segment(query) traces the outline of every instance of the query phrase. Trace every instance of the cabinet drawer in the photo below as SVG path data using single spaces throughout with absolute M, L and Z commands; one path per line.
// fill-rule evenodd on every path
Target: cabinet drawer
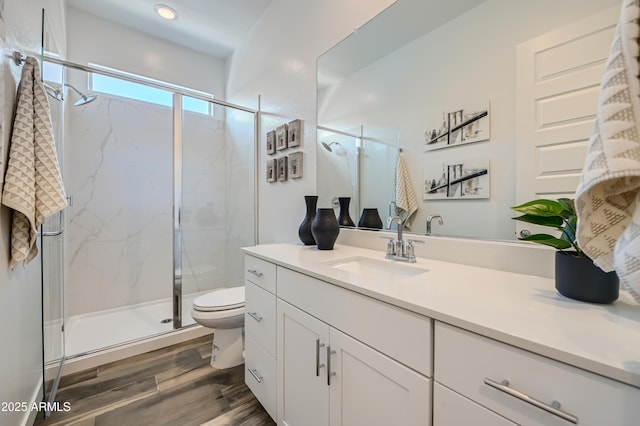
M 437 381 L 472 400 L 521 425 L 537 425 L 544 426 L 577 424 L 590 426 L 615 425 L 637 425 L 640 418 L 640 389 L 611 380 L 603 377 L 442 323 L 436 322 L 435 331 L 435 359 L 434 376 Z M 561 418 L 558 414 L 553 414 L 534 404 L 552 405 L 555 400 L 561 404 L 558 410 L 571 416 L 573 421 Z M 528 396 L 538 401 L 525 402 L 509 393 L 512 388 L 522 396 Z M 506 386 L 499 390 L 501 383 Z
M 502 417 L 474 402 L 447 388 L 434 381 L 434 422 L 434 426 L 463 425 L 486 426 L 516 426 L 516 424 Z
M 276 385 L 277 381 L 276 370 L 276 361 L 249 335 L 245 335 L 245 382 L 249 388 L 272 418 L 276 420 Z
M 278 266 L 278 297 L 349 335 L 428 377 L 432 376 L 432 328 L 430 319 L 423 316 L 290 270 Z
M 276 354 L 276 296 L 246 280 L 245 285 L 245 332 L 250 335 L 274 358 Z
M 257 285 L 274 294 L 276 291 L 276 266 L 269 262 L 245 254 L 244 262 L 245 264 L 245 279 Z

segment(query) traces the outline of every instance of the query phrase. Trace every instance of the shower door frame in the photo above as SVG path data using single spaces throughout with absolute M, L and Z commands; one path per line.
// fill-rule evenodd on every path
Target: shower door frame
M 44 54 L 42 60 L 69 68 L 90 73 L 94 73 L 166 91 L 173 94 L 173 227 L 173 286 L 172 293 L 173 315 L 173 330 L 182 329 L 182 225 L 181 221 L 182 209 L 182 173 L 183 143 L 182 136 L 183 124 L 182 97 L 186 96 L 224 107 L 247 112 L 253 114 L 254 123 L 254 241 L 258 244 L 259 231 L 258 208 L 258 162 L 260 110 L 260 97 L 258 97 L 258 110 L 253 109 L 216 99 L 212 96 L 206 96 L 199 92 L 181 88 L 155 81 L 151 81 L 130 75 L 110 71 L 105 69 L 82 65 Z M 168 331 L 111 346 L 118 346 L 172 332 Z M 98 351 L 98 350 L 80 354 L 75 354 L 70 357 L 63 353 L 63 358 L 69 359 Z

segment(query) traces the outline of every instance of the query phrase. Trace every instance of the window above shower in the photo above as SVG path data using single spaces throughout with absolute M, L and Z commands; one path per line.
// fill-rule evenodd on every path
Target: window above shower
M 95 73 L 88 73 L 88 87 L 90 91 L 104 93 L 110 95 L 147 102 L 168 107 L 172 107 L 173 103 L 172 93 L 161 89 L 108 76 Z M 122 75 L 124 77 L 131 77 L 154 84 L 160 84 L 166 87 L 174 88 L 180 91 L 187 91 L 205 97 L 212 97 L 211 94 L 191 89 L 181 86 L 118 70 L 91 63 L 91 67 Z M 214 111 L 213 104 L 204 100 L 185 96 L 183 99 L 183 110 L 210 116 L 214 116 Z

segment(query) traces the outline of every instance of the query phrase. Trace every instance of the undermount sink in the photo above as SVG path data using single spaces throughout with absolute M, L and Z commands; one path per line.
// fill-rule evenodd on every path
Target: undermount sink
M 413 277 L 428 272 L 428 270 L 418 266 L 400 263 L 396 261 L 384 260 L 379 260 L 367 257 L 355 256 L 325 263 L 326 265 L 336 269 L 349 272 L 373 280 L 399 280 Z

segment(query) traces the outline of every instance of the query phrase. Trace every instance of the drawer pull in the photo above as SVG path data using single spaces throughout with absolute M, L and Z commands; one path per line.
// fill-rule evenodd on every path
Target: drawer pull
M 262 322 L 263 318 L 260 316 L 255 312 L 248 312 L 248 315 L 252 317 L 252 318 L 258 322 Z
M 263 273 L 255 269 L 248 269 L 247 271 L 252 274 L 259 278 L 263 276 Z
M 510 387 L 509 386 L 509 380 L 504 380 L 500 383 L 485 377 L 484 383 L 489 386 L 541 409 L 561 418 L 574 424 L 578 424 L 578 418 L 572 415 L 560 410 L 561 404 L 557 401 L 553 401 L 551 405 L 545 403 Z
M 262 383 L 263 379 L 263 377 L 258 375 L 258 373 L 256 369 L 253 369 L 249 368 L 248 370 L 254 378 L 258 383 Z

